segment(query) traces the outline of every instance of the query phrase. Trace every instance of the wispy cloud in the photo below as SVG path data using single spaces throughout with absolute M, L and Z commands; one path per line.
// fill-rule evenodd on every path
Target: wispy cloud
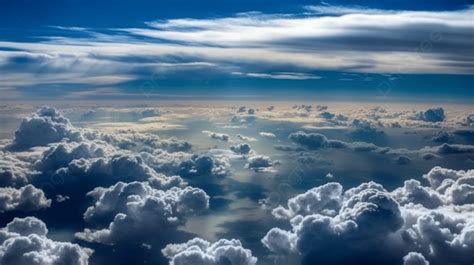
M 316 75 L 301 73 L 289 72 L 267 73 L 248 73 L 236 72 L 232 72 L 232 74 L 240 76 L 242 76 L 254 78 L 277 79 L 296 80 L 314 80 L 321 79 L 321 77 Z
M 147 77 L 151 75 L 174 74 L 185 72 L 240 76 L 265 79 L 314 80 L 321 77 L 309 73 L 321 70 L 367 73 L 392 73 L 470 74 L 474 73 L 472 45 L 474 7 L 452 11 L 400 11 L 334 6 L 324 3 L 318 6 L 307 6 L 299 14 L 265 14 L 254 12 L 228 17 L 205 19 L 176 19 L 148 22 L 143 28 L 97 29 L 56 26 L 57 36 L 40 36 L 40 41 L 30 42 L 0 41 L 0 69 L 3 75 L 1 87 L 7 87 L 37 84 L 80 83 L 92 85 L 102 84 L 109 85 Z M 82 33 L 80 37 L 68 33 L 72 31 Z M 186 74 L 178 77 L 186 79 Z

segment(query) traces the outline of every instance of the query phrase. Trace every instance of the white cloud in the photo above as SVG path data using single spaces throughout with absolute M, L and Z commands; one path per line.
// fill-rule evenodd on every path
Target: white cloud
M 205 130 L 201 132 L 205 134 L 206 134 L 213 139 L 216 139 L 228 142 L 230 138 L 228 134 L 220 133 Z
M 247 155 L 253 151 L 250 145 L 246 143 L 241 143 L 236 145 L 230 146 L 230 150 L 238 154 Z
M 17 158 L 13 153 L 0 151 L 0 187 L 12 186 L 15 187 L 23 186 L 29 182 L 29 177 L 31 174 L 30 166 L 28 162 L 25 162 Z
M 266 138 L 275 138 L 276 136 L 276 135 L 270 132 L 260 132 L 259 135 Z
M 403 265 L 429 265 L 429 263 L 422 254 L 415 252 L 409 252 L 403 259 Z
M 277 164 L 277 162 L 276 161 L 272 161 L 270 157 L 262 155 L 254 155 L 256 156 L 252 156 L 248 157 L 247 162 L 245 166 L 245 168 L 251 169 L 257 172 L 274 172 L 275 170 L 273 166 Z
M 273 79 L 294 80 L 315 80 L 323 78 L 321 77 L 316 75 L 303 73 L 287 72 L 267 73 L 248 73 L 236 72 L 232 72 L 233 75 L 235 75 L 254 78 Z
M 40 220 L 34 217 L 27 217 L 22 219 L 16 218 L 4 228 L 0 229 L 0 263 L 3 265 L 54 265 L 58 264 L 81 265 L 88 265 L 90 257 L 93 251 L 89 249 L 80 247 L 79 245 L 66 242 L 62 242 L 54 241 L 46 237 L 48 232 L 45 224 Z
M 289 253 L 296 253 L 302 255 L 302 264 L 325 263 L 323 264 L 364 263 L 399 264 L 402 260 L 407 264 L 428 264 L 428 260 L 436 264 L 469 264 L 473 259 L 474 242 L 469 238 L 474 233 L 473 210 L 474 202 L 464 198 L 471 198 L 474 187 L 470 171 L 458 171 L 435 168 L 425 176 L 430 180 L 430 187 L 422 186 L 417 180 L 407 180 L 404 186 L 389 193 L 382 185 L 373 182 L 365 183 L 343 192 L 340 183 L 330 183 L 312 189 L 289 200 L 287 209 L 279 205 L 273 212 L 278 218 L 290 219 L 291 230 L 286 230 L 276 227 L 269 231 L 262 241 L 268 249 L 278 255 L 285 255 Z M 461 190 L 469 196 L 461 196 L 463 200 L 455 202 L 447 191 L 454 185 L 454 180 L 461 182 L 456 185 L 465 185 Z M 331 255 L 333 248 L 344 249 L 344 255 Z
M 18 189 L 12 188 L 0 188 L 0 213 L 7 211 L 34 211 L 44 209 L 50 207 L 52 201 L 46 198 L 44 192 L 40 189 L 38 189 L 31 185 L 27 185 Z
M 170 261 L 170 265 L 200 264 L 213 265 L 229 264 L 236 265 L 253 265 L 257 264 L 257 258 L 253 256 L 250 250 L 244 248 L 239 240 L 232 239 L 232 240 L 221 239 L 214 244 L 199 238 L 195 238 L 183 244 L 169 244 L 161 251 Z
M 39 36 L 44 40 L 36 42 L 1 41 L 0 46 L 7 48 L 0 52 L 0 67 L 9 71 L 0 77 L 1 89 L 37 85 L 88 84 L 95 87 L 120 83 L 142 78 L 152 73 L 167 74 L 182 71 L 207 71 L 222 75 L 236 73 L 240 75 L 258 78 L 287 79 L 318 79 L 314 74 L 305 73 L 314 70 L 350 70 L 355 72 L 374 73 L 423 73 L 472 74 L 473 66 L 467 63 L 470 59 L 473 8 L 469 6 L 462 10 L 440 11 L 373 10 L 360 8 L 325 6 L 307 7 L 311 12 L 281 15 L 256 13 L 219 18 L 198 19 L 182 18 L 147 23 L 147 27 L 135 28 L 109 29 L 107 33 L 88 30 L 85 37 L 79 38 L 69 35 L 51 37 Z M 15 63 L 15 58 L 26 58 L 31 64 Z M 266 72 L 268 68 L 278 66 L 279 72 Z M 177 56 L 182 59 L 178 62 L 171 62 L 168 58 Z M 142 37 L 166 40 L 160 43 Z M 295 66 L 303 70 L 297 73 L 291 71 Z M 126 61 L 136 58 L 133 63 Z M 123 54 L 129 55 L 125 60 Z
M 20 125 L 19 129 L 15 133 L 15 137 L 13 143 L 10 148 L 13 149 L 24 149 L 36 146 L 43 146 L 51 143 L 58 142 L 65 138 L 68 138 L 72 140 L 78 138 L 79 134 L 73 131 L 70 121 L 60 114 L 55 108 L 43 107 L 30 117 L 25 118 Z
M 209 208 L 209 197 L 203 190 L 195 188 L 189 187 L 182 188 L 178 187 L 173 187 L 169 189 L 162 189 L 163 187 L 154 187 L 154 182 L 138 182 L 124 183 L 120 182 L 108 188 L 96 188 L 88 194 L 95 200 L 94 205 L 88 208 L 84 215 L 84 219 L 89 222 L 94 223 L 106 220 L 110 221 L 108 228 L 97 230 L 86 229 L 82 232 L 75 235 L 79 238 L 91 242 L 97 242 L 105 244 L 113 244 L 127 241 L 131 238 L 147 239 L 159 237 L 164 239 L 175 231 L 177 227 L 185 223 L 187 217 L 205 210 Z M 150 234 L 150 231 L 155 231 L 155 233 Z
M 245 141 L 254 142 L 259 141 L 255 138 L 246 136 L 245 135 L 237 134 L 237 136 L 240 140 Z

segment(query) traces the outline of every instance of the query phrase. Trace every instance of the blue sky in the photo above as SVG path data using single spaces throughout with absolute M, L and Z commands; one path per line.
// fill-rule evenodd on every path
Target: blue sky
M 333 1 L 329 2 L 309 1 L 280 1 L 269 4 L 263 1 L 71 1 L 2 1 L 0 3 L 0 73 L 0 87 L 6 99 L 61 96 L 75 98 L 101 97 L 105 98 L 126 97 L 205 96 L 268 96 L 285 98 L 330 97 L 363 98 L 402 98 L 414 95 L 419 99 L 435 98 L 461 100 L 472 100 L 473 94 L 474 52 L 472 48 L 474 30 L 472 1 Z

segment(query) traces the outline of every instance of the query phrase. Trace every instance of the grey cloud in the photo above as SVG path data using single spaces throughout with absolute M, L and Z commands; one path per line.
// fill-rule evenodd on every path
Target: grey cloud
M 244 248 L 239 240 L 231 239 L 233 240 L 221 239 L 214 243 L 209 242 L 199 238 L 195 238 L 183 244 L 169 244 L 162 251 L 163 255 L 170 260 L 170 265 L 200 264 L 213 265 L 222 265 L 226 264 L 233 265 L 253 265 L 257 264 L 257 258 L 253 256 L 250 250 Z
M 236 153 L 239 154 L 247 155 L 248 154 L 252 151 L 252 149 L 250 145 L 246 143 L 239 143 L 241 144 L 234 145 L 230 147 L 231 150 Z
M 469 238 L 474 232 L 474 224 L 471 217 L 472 213 L 473 171 L 451 170 L 435 167 L 424 176 L 430 181 L 430 186 L 422 186 L 419 181 L 409 180 L 401 187 L 389 192 L 381 185 L 373 182 L 365 183 L 343 192 L 340 183 L 330 183 L 312 189 L 289 200 L 287 209 L 280 206 L 274 209 L 273 213 L 278 217 L 290 220 L 291 230 L 286 230 L 276 227 L 269 231 L 262 241 L 268 249 L 278 255 L 285 255 L 295 253 L 302 255 L 302 264 L 313 264 L 317 262 L 327 264 L 343 264 L 347 263 L 370 264 L 398 264 L 402 260 L 407 264 L 429 264 L 453 264 L 468 265 L 473 259 L 474 243 Z M 331 248 L 344 248 L 344 255 L 331 255 Z M 459 200 L 453 199 L 453 189 L 460 191 Z M 456 187 L 464 185 L 461 189 Z M 409 252 L 419 252 L 415 254 Z
M 18 189 L 12 188 L 0 188 L 0 212 L 11 211 L 34 211 L 44 209 L 50 207 L 52 201 L 46 198 L 44 192 L 40 189 L 35 188 L 34 186 L 29 184 L 25 186 Z
M 273 215 L 279 218 L 290 219 L 298 215 L 304 215 L 320 213 L 324 215 L 331 216 L 336 215 L 342 204 L 342 197 L 343 187 L 338 183 L 333 182 L 311 189 L 306 192 L 288 200 L 287 208 L 280 206 L 273 210 Z
M 275 162 L 270 159 L 270 157 L 262 155 L 256 155 L 248 158 L 245 167 L 249 169 L 251 169 L 257 172 L 269 172 L 274 171 L 273 165 L 274 167 L 275 163 Z
M 317 133 L 307 133 L 301 131 L 289 134 L 289 139 L 290 139 L 297 144 L 310 150 L 316 150 L 328 148 L 334 148 L 338 149 L 345 148 L 358 152 L 373 152 L 383 154 L 403 156 L 412 155 L 419 155 L 426 159 L 431 159 L 436 157 L 436 155 L 446 155 L 468 153 L 474 153 L 474 146 L 470 145 L 456 144 L 449 144 L 445 143 L 438 146 L 430 146 L 415 150 L 410 150 L 402 148 L 396 149 L 388 147 L 381 147 L 371 143 L 363 142 L 348 142 L 337 140 L 333 140 L 329 139 L 324 135 Z M 291 150 L 291 148 L 287 148 L 286 149 Z
M 72 126 L 68 119 L 61 115 L 56 109 L 48 107 L 43 107 L 31 116 L 24 119 L 15 133 L 15 137 L 10 149 L 24 149 L 36 146 L 42 146 L 63 140 L 64 138 L 75 139 L 79 137 L 78 133 L 72 130 Z
M 228 142 L 230 138 L 228 134 L 220 133 L 205 130 L 201 132 L 205 134 L 206 134 L 213 139 L 216 139 Z
M 296 252 L 302 254 L 302 264 L 313 264 L 317 262 L 328 264 L 356 263 L 363 262 L 363 255 L 371 255 L 377 248 L 377 244 L 383 243 L 384 238 L 402 227 L 403 221 L 400 210 L 396 201 L 392 199 L 388 193 L 377 185 L 369 183 L 365 186 L 361 186 L 347 191 L 342 195 L 336 183 L 326 186 L 330 192 L 335 192 L 331 203 L 326 206 L 327 200 L 323 199 L 318 202 L 316 194 L 310 197 L 310 203 L 300 199 L 302 210 L 307 205 L 311 205 L 311 208 L 292 218 L 290 222 L 293 230 L 287 231 L 274 227 L 262 240 L 265 246 L 273 251 L 280 250 L 285 246 L 290 248 L 283 252 Z M 331 249 L 340 248 L 346 249 L 344 255 L 330 255 Z M 365 247 L 354 248 L 350 240 L 355 238 L 359 238 L 357 245 Z M 295 197 L 293 203 L 298 203 Z
M 441 122 L 445 120 L 445 116 L 444 109 L 440 107 L 438 108 L 426 109 L 428 110 L 420 112 L 414 117 L 427 122 Z
M 34 217 L 27 217 L 25 218 L 16 218 L 5 227 L 0 230 L 0 263 L 3 265 L 54 265 L 58 264 L 79 265 L 88 265 L 90 257 L 93 251 L 89 249 L 80 247 L 79 245 L 66 242 L 61 242 L 50 240 L 47 236 L 48 231 L 45 224 L 40 220 Z
M 410 252 L 404 257 L 403 258 L 403 265 L 429 265 L 429 263 L 421 253 L 414 252 Z
M 21 160 L 16 157 L 13 153 L 0 151 L 0 187 L 4 187 L 8 186 L 19 187 L 27 184 L 32 173 L 34 173 L 30 169 L 31 165 L 28 163 Z
M 237 136 L 240 140 L 245 141 L 249 141 L 253 142 L 257 141 L 257 139 L 252 137 L 245 136 L 240 134 L 237 134 Z
M 88 194 L 95 200 L 94 205 L 88 208 L 84 215 L 85 220 L 92 223 L 105 220 L 111 221 L 108 228 L 97 230 L 86 229 L 82 232 L 75 234 L 79 238 L 87 241 L 108 244 L 113 244 L 130 240 L 130 238 L 150 239 L 150 236 L 157 237 L 158 234 L 161 239 L 166 239 L 166 235 L 172 234 L 178 226 L 184 224 L 188 216 L 194 214 L 204 211 L 209 208 L 209 197 L 203 190 L 190 187 L 181 188 L 175 187 L 166 190 L 153 188 L 149 182 L 132 182 L 127 184 L 120 182 L 108 188 L 97 188 Z M 149 231 L 160 231 L 157 233 L 150 234 Z

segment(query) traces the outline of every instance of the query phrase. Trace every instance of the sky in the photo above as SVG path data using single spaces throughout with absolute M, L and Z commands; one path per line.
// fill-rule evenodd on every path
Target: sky
M 471 101 L 473 97 L 474 67 L 473 63 L 474 9 L 472 1 L 279 1 L 269 3 L 261 1 L 128 1 L 52 1 L 18 1 L 0 0 L 0 88 L 3 101 L 61 98 L 68 99 L 220 99 L 239 98 L 302 99 L 315 98 L 384 101 Z
M 474 265 L 474 1 L 414 0 L 327 1 L 267 0 L 0 0 L 0 265 L 414 265 Z

